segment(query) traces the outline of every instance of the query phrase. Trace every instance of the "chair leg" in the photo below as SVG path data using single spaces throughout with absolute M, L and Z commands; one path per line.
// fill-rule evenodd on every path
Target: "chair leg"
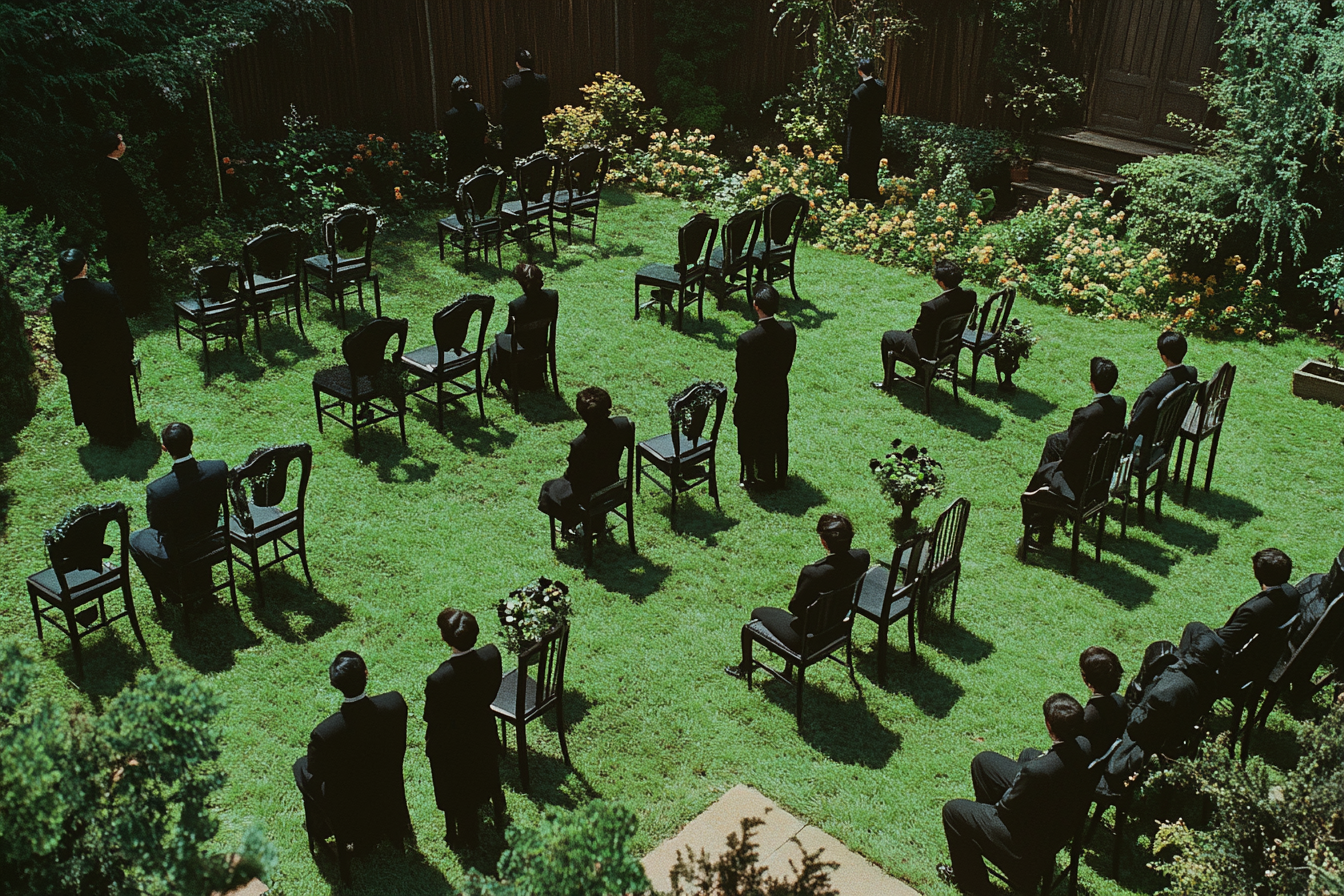
M 1187 472 L 1184 494 L 1184 502 L 1189 502 L 1191 488 L 1193 483 L 1200 441 L 1197 437 L 1191 440 L 1191 455 L 1189 465 Z
M 398 421 L 401 438 L 404 447 L 408 447 L 408 444 L 405 425 L 406 407 L 405 409 L 404 398 L 402 403 L 398 409 Z
M 30 591 L 30 599 L 38 634 L 39 641 L 44 640 L 43 635 L 42 618 L 36 594 Z
M 1122 839 L 1121 839 L 1124 816 L 1124 810 L 1122 806 L 1117 805 L 1115 818 L 1114 833 L 1115 840 L 1113 848 L 1112 871 L 1112 879 L 1118 877 Z
M 935 371 L 929 371 L 925 388 L 926 410 L 926 416 L 931 414 L 931 396 Z
M 1081 518 L 1075 518 L 1073 527 L 1071 556 L 1070 559 L 1070 575 L 1076 575 L 1078 563 L 1078 556 L 1082 522 Z
M 879 623 L 878 629 L 877 652 L 877 658 L 878 670 L 877 679 L 880 686 L 884 686 L 885 680 L 885 670 L 888 630 L 887 624 Z
M 1214 431 L 1210 447 L 1204 487 L 1206 493 L 1210 490 L 1213 471 L 1221 433 L 1221 423 L 1218 428 Z
M 71 640 L 77 678 L 83 679 L 83 668 L 79 629 L 73 609 L 67 605 L 64 609 L 64 613 Z
M 1095 556 L 1096 562 L 1100 562 L 1101 558 L 1102 544 L 1107 514 L 1104 508 L 1098 516 L 1098 525 L 1097 538 L 1095 548 Z
M 711 454 L 709 465 L 709 472 L 710 476 L 709 483 L 709 489 L 717 510 L 721 511 L 721 507 L 717 479 L 716 463 L 714 454 Z
M 317 416 L 317 421 L 319 429 L 319 434 L 323 433 L 323 425 L 320 393 L 315 385 L 313 391 L 315 401 Z
M 955 615 L 956 601 L 959 588 L 960 568 L 958 567 L 954 575 L 953 586 L 949 617 L 949 623 L 955 623 Z
M 913 605 L 908 616 L 907 626 L 908 642 L 911 664 L 915 663 L 918 659 L 916 641 L 916 614 L 915 609 Z
M 789 279 L 791 292 L 795 301 L 801 301 L 800 297 L 796 289 L 795 277 L 796 257 L 790 259 L 789 266 Z
M 1178 436 L 1177 441 L 1179 442 L 1178 453 L 1175 463 L 1175 467 L 1172 476 L 1173 485 L 1180 484 L 1181 478 L 1182 464 L 1187 440 L 1183 434 L 1178 432 Z
M 1155 519 L 1160 522 L 1162 519 L 1162 507 L 1163 493 L 1167 477 L 1167 469 L 1164 467 L 1159 469 L 1153 494 L 1154 498 L 1154 511 Z
M 635 287 L 635 310 L 634 319 L 639 321 L 640 313 L 639 288 L 639 282 L 636 280 Z
M 556 533 L 555 517 L 548 515 L 549 523 L 551 548 L 554 552 L 557 548 Z
M 980 357 L 980 353 L 972 351 L 972 377 L 969 384 L 969 390 L 972 395 L 976 394 L 978 375 L 978 364 Z
M 359 438 L 358 434 L 360 426 L 359 417 L 359 405 L 356 403 L 351 405 L 352 418 L 351 416 L 353 439 L 353 446 L 355 454 L 359 455 Z
M 563 695 L 562 693 L 556 705 L 557 713 L 557 731 L 561 747 L 562 757 L 566 765 L 573 768 L 568 751 L 566 738 L 563 705 Z
M 805 667 L 799 666 L 797 671 L 796 690 L 796 721 L 798 730 L 801 734 L 802 720 L 802 711 Z
M 309 569 L 306 546 L 305 527 L 301 524 L 298 533 L 298 544 L 299 554 L 304 573 L 310 587 L 314 587 L 313 580 Z
M 633 497 L 631 501 L 627 502 L 626 517 L 629 541 L 632 553 L 637 553 L 635 538 L 633 516 Z
M 261 571 L 258 551 L 248 551 L 249 557 L 251 564 L 251 569 L 257 590 L 257 597 L 259 605 L 264 602 L 264 595 Z
M 137 615 L 132 597 L 129 581 L 129 577 L 127 577 L 123 584 L 123 588 L 126 612 L 129 618 L 131 626 L 136 637 L 141 646 L 142 650 L 148 652 L 148 648 L 140 628 Z

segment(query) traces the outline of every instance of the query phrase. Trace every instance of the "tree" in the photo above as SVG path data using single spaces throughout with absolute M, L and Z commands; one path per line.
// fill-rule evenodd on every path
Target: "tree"
M 661 31 L 661 53 L 655 76 L 659 99 L 675 126 L 684 130 L 698 129 L 716 134 L 722 126 L 728 102 L 712 79 L 716 80 L 721 67 L 737 51 L 752 8 L 746 3 L 724 3 L 719 0 L 659 0 L 654 9 L 654 18 Z

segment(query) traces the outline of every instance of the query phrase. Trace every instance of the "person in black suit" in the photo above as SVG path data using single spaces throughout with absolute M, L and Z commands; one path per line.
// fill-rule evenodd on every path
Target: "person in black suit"
M 766 606 L 754 608 L 751 615 L 752 622 L 758 622 L 785 645 L 796 650 L 802 647 L 804 611 L 822 595 L 853 583 L 868 570 L 870 558 L 868 550 L 851 548 L 854 535 L 853 526 L 847 515 L 831 512 L 821 515 L 817 525 L 817 532 L 826 555 L 821 560 L 803 567 L 787 610 Z M 725 667 L 725 672 L 733 677 L 746 678 L 749 642 L 749 623 L 742 628 L 742 660 L 738 665 Z
M 443 131 L 448 150 L 449 184 L 455 188 L 457 184 L 486 163 L 486 142 L 489 123 L 484 106 L 474 101 L 474 91 L 466 76 L 458 75 L 452 81 L 452 107 L 444 113 Z
M 1141 435 L 1146 443 L 1151 443 L 1156 423 L 1158 406 L 1163 398 L 1179 385 L 1198 382 L 1196 367 L 1182 363 L 1187 351 L 1187 341 L 1183 335 L 1173 330 L 1165 330 L 1158 337 L 1158 352 L 1165 369 L 1163 373 L 1136 398 L 1126 432 L 1126 450 L 1131 448 Z
M 384 838 L 399 840 L 409 831 L 410 821 L 403 778 L 403 761 L 406 747 L 408 706 L 400 693 L 393 691 L 369 697 L 366 692 L 368 669 L 362 657 L 353 651 L 341 651 L 329 667 L 330 683 L 344 695 L 341 708 L 312 730 L 307 752 L 293 764 L 295 782 L 303 797 L 310 838 L 319 842 L 334 834 L 338 850 L 365 846 Z
M 542 118 L 551 111 L 549 99 L 549 85 L 546 76 L 533 71 L 534 59 L 531 51 L 519 48 L 516 53 L 515 62 L 518 71 L 503 81 L 502 134 L 503 150 L 510 161 L 523 158 L 545 147 L 546 139 Z
M 567 468 L 563 477 L 549 480 L 543 484 L 538 501 L 538 509 L 561 520 L 567 537 L 582 537 L 582 510 L 592 493 L 621 479 L 620 461 L 622 453 L 633 439 L 634 425 L 626 416 L 611 418 L 612 401 L 610 395 L 601 387 L 588 387 L 577 394 L 576 408 L 586 427 L 570 444 Z
M 126 148 L 122 133 L 108 129 L 100 140 L 100 155 L 95 172 L 95 184 L 100 195 L 104 229 L 108 232 L 105 245 L 111 278 L 128 313 L 134 316 L 147 311 L 150 274 L 148 258 L 149 220 L 136 187 L 122 164 Z
M 551 321 L 558 316 L 558 294 L 555 289 L 543 289 L 543 274 L 540 268 L 530 263 L 519 263 L 511 273 L 524 293 L 510 302 L 508 323 L 505 330 L 497 335 L 488 352 L 490 382 L 498 389 L 506 379 L 511 388 L 533 388 L 543 381 L 547 347 L 548 327 L 540 326 L 539 321 Z M 516 334 L 514 329 L 524 329 L 528 332 L 526 337 Z M 536 329 L 526 325 L 537 323 Z
M 952 865 L 938 865 L 939 876 L 966 894 L 993 893 L 984 862 L 987 857 L 1021 890 L 1032 890 L 1044 865 L 1064 845 L 1088 809 L 1098 774 L 1089 768 L 1092 746 L 1081 735 L 1084 711 L 1074 697 L 1059 692 L 1047 698 L 1043 707 L 1047 734 L 1053 742 L 1050 751 L 1034 758 L 1024 756 L 1017 761 L 990 751 L 976 755 L 971 768 L 975 800 L 955 799 L 944 804 L 942 818 Z
M 131 533 L 129 549 L 153 594 L 157 596 L 164 589 L 191 590 L 208 585 L 210 570 L 197 570 L 197 578 L 190 581 L 180 581 L 173 564 L 184 550 L 219 525 L 220 511 L 227 485 L 228 466 L 223 460 L 197 461 L 192 454 L 193 432 L 188 424 L 176 422 L 165 426 L 161 435 L 162 448 L 173 458 L 172 471 L 148 484 L 146 492 L 146 515 L 149 527 Z
M 796 353 L 797 335 L 792 323 L 775 319 L 781 297 L 772 285 L 763 283 L 756 287 L 753 296 L 753 306 L 758 317 L 757 326 L 738 337 L 736 345 L 736 374 L 733 420 L 738 432 L 738 445 L 743 471 L 740 484 L 745 488 L 773 488 L 785 485 L 788 471 L 788 427 L 789 397 L 788 376 Z
M 1093 759 L 1105 753 L 1123 731 L 1128 716 L 1124 701 L 1118 692 L 1122 681 L 1123 669 L 1118 658 L 1111 650 L 1098 646 L 1090 646 L 1082 652 L 1079 659 L 1080 674 L 1091 696 L 1083 707 L 1084 717 L 1082 733 L 1093 747 Z
M 1049 492 L 1064 503 L 1075 501 L 1077 491 L 1085 488 L 1092 459 L 1105 434 L 1124 431 L 1125 399 L 1110 394 L 1118 378 L 1118 369 L 1112 361 L 1103 357 L 1092 357 L 1091 362 L 1090 385 L 1094 396 L 1092 402 L 1074 411 L 1067 431 L 1054 433 L 1047 437 L 1038 468 L 1030 481 L 1023 498 Z M 1023 521 L 1029 532 L 1019 547 L 1024 550 L 1038 550 L 1042 540 L 1048 541 L 1053 529 L 1054 514 L 1027 505 L 1023 500 Z
M 976 306 L 975 292 L 960 287 L 964 274 L 958 263 L 946 259 L 935 262 L 933 276 L 943 293 L 923 303 L 914 328 L 910 330 L 893 330 L 885 332 L 881 340 L 883 379 L 879 382 L 872 382 L 871 386 L 890 392 L 894 387 L 894 366 L 897 359 L 913 366 L 918 364 L 921 358 L 932 358 L 936 355 L 938 331 L 943 322 L 952 316 L 974 313 Z
M 863 57 L 857 61 L 857 71 L 861 81 L 851 94 L 848 102 L 843 151 L 843 171 L 847 175 L 850 200 L 880 204 L 878 177 L 882 143 L 881 116 L 885 110 L 886 84 L 873 76 L 874 64 L 871 58 Z
M 1237 607 L 1222 627 L 1212 631 L 1204 622 L 1193 621 L 1184 628 L 1179 647 L 1184 651 L 1200 633 L 1210 632 L 1218 639 L 1224 650 L 1224 666 L 1234 663 L 1233 657 L 1257 634 L 1267 634 L 1281 626 L 1297 613 L 1300 605 L 1300 593 L 1290 581 L 1293 567 L 1291 558 L 1284 552 L 1274 547 L 1259 550 L 1253 557 L 1254 575 L 1261 589 L 1257 594 Z M 1228 668 L 1227 672 L 1235 673 L 1236 669 Z
M 502 678 L 502 662 L 499 650 L 492 644 L 473 650 L 480 628 L 472 613 L 449 607 L 438 614 L 437 623 L 442 637 L 451 649 L 451 656 L 427 678 L 425 691 L 426 753 L 430 763 L 437 806 L 445 814 L 447 844 L 478 845 L 478 809 L 487 799 L 494 802 L 496 828 L 502 830 L 505 804 L 498 768 L 499 742 L 490 706 L 498 692 Z
M 63 292 L 54 298 L 49 309 L 55 334 L 54 350 L 67 382 L 76 425 L 84 425 L 91 440 L 121 446 L 129 445 L 136 437 L 137 425 L 130 381 L 134 344 L 118 295 L 111 285 L 90 280 L 84 253 L 76 248 L 62 252 L 57 262 L 66 286 Z

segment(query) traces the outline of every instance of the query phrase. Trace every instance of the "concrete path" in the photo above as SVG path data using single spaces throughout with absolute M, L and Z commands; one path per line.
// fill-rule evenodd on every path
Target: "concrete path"
M 727 834 L 740 832 L 740 820 L 746 817 L 760 817 L 765 823 L 754 831 L 762 863 L 773 877 L 791 876 L 789 861 L 800 862 L 801 856 L 798 845 L 789 841 L 795 836 L 808 851 L 824 848 L 821 859 L 840 863 L 831 873 L 831 884 L 843 896 L 920 896 L 911 887 L 891 876 L 823 831 L 798 819 L 752 788 L 738 784 L 679 832 L 644 857 L 643 864 L 655 891 L 670 892 L 670 871 L 675 863 L 678 850 L 698 855 L 702 849 L 712 858 L 725 852 Z

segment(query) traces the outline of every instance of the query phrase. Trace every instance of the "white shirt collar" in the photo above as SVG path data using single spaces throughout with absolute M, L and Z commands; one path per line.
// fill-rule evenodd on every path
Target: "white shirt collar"
M 1167 367 L 1166 370 L 1169 371 L 1184 367 L 1183 362 L 1178 362 Z
M 861 77 L 864 82 L 866 82 L 873 79 L 874 76 L 866 74 L 861 74 Z
M 344 697 L 341 703 L 346 704 L 357 702 L 366 698 L 366 692 L 361 692 L 360 694 L 354 697 Z
M 195 461 L 194 456 L 190 453 L 182 457 L 174 460 L 173 463 L 174 466 L 183 463 L 187 461 Z
M 770 321 L 775 319 L 775 315 L 771 315 L 758 319 L 758 324 L 766 321 Z
M 525 67 L 517 69 L 519 73 L 526 72 L 531 72 L 532 70 L 533 69 L 526 67 Z
M 1103 393 L 1094 393 L 1094 396 L 1093 400 L 1094 402 L 1102 398 L 1111 396 L 1111 392 L 1107 392 Z

